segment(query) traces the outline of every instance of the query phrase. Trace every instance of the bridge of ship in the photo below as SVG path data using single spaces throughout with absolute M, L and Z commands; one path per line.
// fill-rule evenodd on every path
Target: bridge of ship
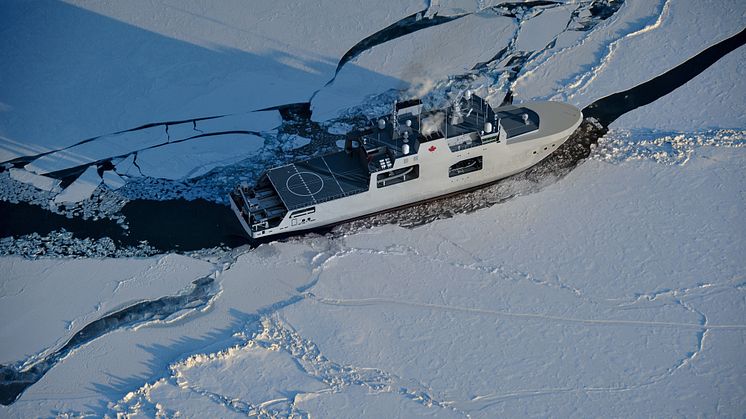
M 409 145 L 410 154 L 416 154 L 421 144 L 442 138 L 454 139 L 465 134 L 474 134 L 449 145 L 453 151 L 477 146 L 494 141 L 505 140 L 509 142 L 513 138 L 539 129 L 540 119 L 537 113 L 527 108 L 512 105 L 502 106 L 495 111 L 480 96 L 472 95 L 469 99 L 461 98 L 458 103 L 459 111 L 455 112 L 453 108 L 423 112 L 411 112 L 399 113 L 396 118 L 396 124 L 392 124 L 392 117 L 384 117 L 385 129 L 371 128 L 362 133 L 366 148 L 370 150 L 377 147 L 386 148 L 387 157 L 392 161 L 403 156 L 402 147 L 405 143 Z M 489 133 L 483 132 L 486 122 L 491 123 L 493 131 Z M 371 171 L 383 170 L 388 167 L 370 166 Z M 498 124 L 504 133 L 502 137 L 498 138 Z M 373 125 L 377 125 L 377 121 L 371 121 Z M 425 127 L 428 133 L 422 132 Z

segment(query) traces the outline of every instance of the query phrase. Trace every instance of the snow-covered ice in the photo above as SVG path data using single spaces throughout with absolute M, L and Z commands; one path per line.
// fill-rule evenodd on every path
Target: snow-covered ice
M 493 13 L 478 13 L 466 16 L 401 37 L 396 42 L 379 45 L 362 54 L 350 64 L 342 68 L 332 83 L 318 92 L 312 100 L 313 118 L 321 121 L 335 117 L 341 111 L 360 104 L 368 96 L 382 93 L 390 89 L 406 90 L 414 86 L 468 71 L 475 63 L 487 61 L 506 45 L 515 30 L 513 20 Z
M 44 354 L 58 346 L 91 321 L 132 301 L 157 298 L 162 295 L 172 294 L 189 285 L 190 281 L 211 272 L 211 264 L 178 255 L 166 255 L 151 259 L 56 260 L 52 259 L 33 261 L 12 257 L 4 259 L 3 302 L 0 312 L 5 320 L 0 331 L 0 338 L 4 342 L 0 362 L 5 364 Z
M 530 65 L 515 83 L 516 96 L 523 98 L 550 98 L 569 101 L 577 106 L 584 107 L 599 98 L 618 91 L 624 90 L 652 78 L 681 63 L 703 49 L 742 30 L 746 22 L 742 2 L 737 0 L 727 1 L 682 1 L 659 0 L 655 1 L 625 1 L 616 15 L 580 41 L 548 56 L 545 60 L 537 60 L 538 66 Z M 708 103 L 717 104 L 717 96 L 702 94 L 698 106 L 705 107 Z M 729 73 L 724 81 L 737 81 L 736 75 Z
M 65 232 L 2 238 L 0 248 L 30 257 L 0 256 L 0 342 L 4 398 L 11 373 L 35 379 L 13 404 L 0 406 L 0 416 L 189 417 L 472 417 L 577 416 L 742 417 L 746 411 L 746 367 L 741 356 L 746 333 L 746 223 L 746 127 L 741 46 L 668 95 L 619 117 L 578 166 L 534 181 L 518 176 L 474 196 L 490 203 L 405 226 L 379 215 L 369 228 L 349 223 L 324 236 L 310 235 L 248 247 L 140 257 L 64 259 L 62 255 L 153 255 L 151 247 L 119 248 L 108 238 L 78 243 Z M 547 98 L 584 105 L 659 75 L 746 26 L 746 9 L 739 1 L 656 1 L 533 3 L 460 0 L 244 4 L 240 2 L 104 2 L 75 0 L 55 3 L 6 2 L 0 6 L 5 62 L 0 77 L 0 162 L 25 157 L 3 167 L 0 199 L 58 209 L 70 207 L 90 217 L 95 201 L 119 210 L 128 197 L 169 198 L 171 189 L 199 196 L 229 183 L 254 179 L 264 167 L 319 148 L 339 146 L 362 114 L 387 108 L 391 88 L 421 88 L 440 98 L 466 86 L 481 89 L 497 103 L 510 87 L 518 101 Z M 310 102 L 315 122 L 281 120 L 281 111 L 259 109 Z M 420 22 L 421 28 L 365 48 L 365 40 L 385 29 L 395 36 L 399 22 Z
M 741 170 L 728 164 L 746 155 L 730 151 L 713 153 L 690 164 L 689 170 L 673 176 L 660 173 L 680 171 L 648 162 L 614 166 L 592 160 L 558 183 L 536 194 L 474 214 L 471 222 L 458 217 L 409 232 L 392 227 L 350 237 L 344 242 L 348 249 L 328 264 L 308 299 L 283 311 L 282 315 L 301 335 L 312 339 L 331 359 L 355 365 L 372 365 L 390 373 L 420 380 L 432 389 L 433 399 L 458 403 L 468 413 L 494 403 L 500 408 L 525 409 L 534 401 L 500 401 L 510 393 L 570 392 L 570 404 L 586 417 L 599 409 L 579 395 L 593 390 L 614 392 L 643 387 L 637 397 L 649 392 L 643 389 L 672 375 L 692 373 L 690 364 L 699 356 L 702 334 L 713 321 L 707 313 L 719 294 L 737 290 L 744 278 L 738 255 L 744 251 L 743 226 L 733 229 L 744 201 L 738 190 L 744 187 L 741 180 L 722 186 L 719 179 L 740 177 Z M 743 336 L 743 303 L 740 308 L 720 320 L 724 330 Z M 550 415 L 551 411 L 509 410 L 511 416 L 526 414 Z M 623 416 L 633 416 L 648 401 L 619 412 Z M 735 361 L 738 348 L 730 346 L 730 368 L 741 369 Z M 677 392 L 676 376 L 661 387 Z M 699 198 L 712 188 L 717 190 L 708 201 Z M 702 393 L 699 397 L 715 397 L 716 393 Z M 737 403 L 737 391 L 728 397 Z M 709 222 L 697 223 L 706 214 Z M 428 245 L 423 237 L 435 238 Z M 703 180 L 702 172 L 713 174 Z M 502 414 L 498 409 L 487 416 Z
M 742 193 L 744 148 L 702 146 L 684 166 L 634 159 L 613 164 L 593 158 L 542 192 L 410 230 L 391 225 L 341 238 L 321 237 L 264 245 L 239 257 L 217 276 L 221 292 L 210 309 L 167 327 L 146 325 L 105 335 L 70 355 L 23 395 L 10 412 L 35 412 L 40 403 L 58 411 L 95 412 L 85 405 L 100 398 L 122 397 L 109 411 L 217 412 L 258 409 L 317 414 L 339 408 L 356 413 L 361 407 L 348 402 L 369 395 L 361 406 L 405 412 L 469 414 L 473 416 L 575 414 L 591 416 L 611 407 L 622 416 L 637 416 L 653 402 L 661 416 L 686 411 L 735 415 L 745 409 L 739 383 L 745 371 L 738 355 L 746 331 L 742 255 L 746 231 L 739 221 L 744 202 Z M 165 376 L 148 365 L 163 365 L 167 359 L 176 359 Z M 44 290 L 42 286 L 22 292 L 28 300 Z M 293 391 L 277 396 L 279 387 Z M 58 394 L 52 401 L 43 394 Z
M 3 80 L 14 80 L 0 84 L 0 101 L 5 105 L 0 122 L 0 161 L 70 145 L 87 138 L 128 129 L 148 123 L 235 113 L 306 100 L 333 76 L 337 61 L 354 43 L 383 27 L 424 8 L 421 0 L 391 2 L 384 7 L 369 1 L 346 2 L 347 7 L 340 7 L 332 0 L 314 4 L 283 1 L 252 5 L 250 11 L 236 0 L 217 7 L 198 1 L 153 3 L 146 1 L 127 3 L 78 0 L 41 5 L 21 2 L 4 2 L 0 16 L 4 37 L 4 57 Z
M 643 128 L 665 130 L 691 131 L 718 128 L 742 128 L 746 126 L 746 111 L 742 102 L 743 94 L 746 90 L 746 70 L 742 63 L 746 62 L 746 50 L 741 48 L 722 58 L 698 76 L 673 92 L 657 100 L 654 104 L 641 107 L 624 115 L 612 124 L 611 127 Z

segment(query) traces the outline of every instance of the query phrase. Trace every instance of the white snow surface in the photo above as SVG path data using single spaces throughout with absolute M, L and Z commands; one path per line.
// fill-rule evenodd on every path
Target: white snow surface
M 742 152 L 715 153 L 697 161 L 676 177 L 650 162 L 613 166 L 591 161 L 540 194 L 523 197 L 500 208 L 481 211 L 468 221 L 460 217 L 430 225 L 412 233 L 393 228 L 355 235 L 344 242 L 349 249 L 328 264 L 308 299 L 285 310 L 282 316 L 298 333 L 314 341 L 329 358 L 351 365 L 371 365 L 430 389 L 430 397 L 466 413 L 482 416 L 566 415 L 595 416 L 609 403 L 620 416 L 635 416 L 658 399 L 657 394 L 687 394 L 692 409 L 705 400 L 718 400 L 730 405 L 733 413 L 743 410 L 737 389 L 730 396 L 708 388 L 722 388 L 720 378 L 736 385 L 743 373 L 735 347 L 715 349 L 733 374 L 699 376 L 697 360 L 708 357 L 708 325 L 717 323 L 708 308 L 714 307 L 726 341 L 743 339 L 743 268 L 738 255 L 744 251 L 744 226 L 732 228 L 744 203 L 742 179 L 722 185 L 718 179 L 740 177 L 741 170 L 727 162 L 746 157 Z M 655 403 L 657 411 L 665 416 L 681 410 L 683 401 L 672 398 L 670 404 Z M 727 314 L 720 312 L 717 294 L 729 300 Z M 706 213 L 721 220 L 697 223 Z M 718 191 L 706 202 L 700 198 L 712 188 Z M 713 172 L 710 180 L 701 179 L 702 172 Z M 564 403 L 554 403 L 560 393 Z
M 111 333 L 80 348 L 33 385 L 6 413 L 24 415 L 42 411 L 83 412 L 147 412 L 159 408 L 174 412 L 306 412 L 314 416 L 339 408 L 351 414 L 365 408 L 395 414 L 437 413 L 479 416 L 572 415 L 592 416 L 610 410 L 621 416 L 639 416 L 653 403 L 661 416 L 688 413 L 736 415 L 744 411 L 740 348 L 746 335 L 743 263 L 746 232 L 742 219 L 745 148 L 701 146 L 684 165 L 663 165 L 651 159 L 623 158 L 613 164 L 593 158 L 545 190 L 492 207 L 410 230 L 388 225 L 341 238 L 324 237 L 269 244 L 247 252 L 239 250 L 238 260 L 217 276 L 221 290 L 210 309 L 167 327 L 148 326 Z M 47 290 L 42 286 L 21 290 L 22 297 L 32 301 Z M 94 400 L 123 399 L 100 411 L 90 407 Z M 162 376 L 162 366 L 181 357 Z M 27 327 L 38 323 L 18 318 Z
M 57 348 L 88 323 L 133 301 L 158 298 L 163 295 L 174 294 L 189 285 L 192 280 L 210 273 L 212 266 L 208 263 L 178 255 L 166 255 L 155 258 L 142 259 L 42 260 L 34 261 L 13 257 L 3 259 L 4 276 L 0 312 L 5 320 L 0 328 L 0 338 L 4 342 L 0 358 L 0 363 L 5 364 L 29 357 L 42 355 Z
M 422 0 L 389 2 L 385 8 L 374 2 L 355 0 L 340 8 L 334 0 L 310 3 L 285 0 L 247 5 L 237 0 L 226 2 L 217 7 L 199 0 L 155 2 L 140 0 L 131 2 L 73 0 L 51 3 L 4 2 L 0 7 L 0 20 L 4 42 L 0 89 L 0 161 L 70 145 L 84 139 L 131 128 L 147 123 L 249 111 L 287 103 L 306 101 L 333 76 L 338 60 L 355 43 L 376 31 L 424 8 Z
M 405 90 L 429 85 L 434 81 L 444 79 L 451 75 L 464 73 L 477 63 L 487 61 L 507 44 L 515 29 L 515 24 L 512 19 L 487 13 L 475 13 L 398 38 L 395 42 L 388 42 L 377 46 L 363 53 L 350 64 L 343 67 L 332 84 L 319 91 L 312 100 L 313 120 L 323 121 L 337 116 L 341 111 L 362 103 L 367 96 L 384 92 L 390 89 Z M 422 89 L 421 94 L 427 93 L 427 89 Z
M 624 115 L 614 122 L 610 127 L 640 128 L 687 131 L 703 130 L 721 128 L 746 128 L 746 108 L 743 103 L 743 97 L 746 90 L 746 70 L 743 64 L 746 60 L 746 49 L 740 48 L 723 57 L 702 73 L 668 95 L 659 99 L 650 105 L 641 107 Z
M 76 348 L 27 389 L 13 405 L 0 407 L 1 417 L 75 416 L 186 417 L 549 417 L 742 417 L 746 411 L 746 367 L 742 356 L 746 333 L 746 223 L 746 140 L 741 47 L 668 96 L 622 116 L 586 159 L 566 176 L 537 185 L 507 180 L 516 197 L 493 206 L 409 229 L 390 224 L 336 235 L 309 235 L 248 249 L 130 259 L 32 260 L 0 256 L 1 364 L 29 366 L 58 349 L 89 323 L 137 303 L 187 293 L 195 279 L 214 278 L 206 307 L 184 306 L 167 320 L 124 325 Z M 238 130 L 272 132 L 279 123 L 277 112 L 248 112 L 277 104 L 307 101 L 317 89 L 313 114 L 343 110 L 328 104 L 333 96 L 350 106 L 384 90 L 412 82 L 432 86 L 489 58 L 516 36 L 518 50 L 542 48 L 558 34 L 554 48 L 532 57 L 514 85 L 518 99 L 550 98 L 582 105 L 654 77 L 744 27 L 744 7 L 738 1 L 626 1 L 617 14 L 588 33 L 562 32 L 569 10 L 562 4 L 523 22 L 520 32 L 512 19 L 474 14 L 376 46 L 343 67 L 336 81 L 325 88 L 340 57 L 355 43 L 411 13 L 454 15 L 488 8 L 492 1 L 366 2 L 306 4 L 281 1 L 248 7 L 244 3 L 76 1 L 39 6 L 18 2 L 0 4 L 1 31 L 8 63 L 29 63 L 0 69 L 0 159 L 60 149 L 99 134 L 103 140 L 58 151 L 10 174 L 13 178 L 53 192 L 57 183 L 40 175 L 113 156 L 116 172 L 104 171 L 103 182 L 113 189 L 130 176 L 188 179 L 255 152 L 263 139 L 253 134 L 231 134 L 170 143 L 203 132 Z M 102 181 L 93 164 L 56 200 L 84 200 Z M 228 117 L 122 134 L 109 134 L 144 123 L 222 114 Z M 431 45 L 469 40 L 469 47 L 454 49 L 460 60 L 445 60 Z M 305 146 L 311 139 L 293 134 L 286 148 Z M 414 80 L 413 62 L 432 80 Z M 329 129 L 344 133 L 344 124 Z
M 549 54 L 528 67 L 514 84 L 516 97 L 523 99 L 541 98 L 568 101 L 582 108 L 601 97 L 630 88 L 654 77 L 683 62 L 705 48 L 739 32 L 746 26 L 746 12 L 741 1 L 735 0 L 680 1 L 658 0 L 654 1 L 625 1 L 617 14 L 583 39 L 555 53 Z M 719 110 L 720 118 L 708 121 L 707 128 L 734 128 L 734 121 L 742 121 L 743 106 L 727 109 L 722 104 L 720 93 L 731 87 L 730 82 L 743 83 L 732 71 L 725 70 L 725 79 L 717 78 L 706 84 L 712 87 L 716 80 L 725 83 L 714 88 L 714 92 L 700 91 L 696 96 L 682 92 L 679 97 L 686 96 L 688 101 L 676 105 L 688 115 L 696 115 L 697 109 L 715 106 Z M 684 117 L 671 120 L 660 128 L 684 130 L 702 128 Z M 653 117 L 637 120 L 652 124 L 645 128 L 658 128 L 657 111 Z M 697 122 L 701 122 L 704 115 L 711 115 L 709 111 L 702 111 Z M 694 112 L 689 112 L 685 105 L 696 105 Z M 672 122 L 682 125 L 673 126 Z

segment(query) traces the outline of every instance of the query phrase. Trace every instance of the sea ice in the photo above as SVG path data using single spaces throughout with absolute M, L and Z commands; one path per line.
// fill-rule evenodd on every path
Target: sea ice
M 107 187 L 113 190 L 118 189 L 123 186 L 127 182 L 119 175 L 113 171 L 105 171 L 102 176 L 103 180 Z
M 339 58 L 355 43 L 376 31 L 424 8 L 420 0 L 389 2 L 384 8 L 377 2 L 357 0 L 340 4 L 335 0 L 307 3 L 286 0 L 252 5 L 249 13 L 245 5 L 234 2 L 206 7 L 201 1 L 189 0 L 176 5 L 143 1 L 127 4 L 115 2 L 106 3 L 77 0 L 36 5 L 20 2 L 4 2 L 0 7 L 0 24 L 5 31 L 3 79 L 14 81 L 0 85 L 0 100 L 3 104 L 0 122 L 0 161 L 57 149 L 91 137 L 133 128 L 145 124 L 243 112 L 284 104 L 306 101 L 333 76 Z
M 36 174 L 23 169 L 11 168 L 9 171 L 10 177 L 15 180 L 32 185 L 38 189 L 50 192 L 60 192 L 60 180 Z
M 478 62 L 487 61 L 506 45 L 516 27 L 512 19 L 485 12 L 470 15 L 416 32 L 370 49 L 342 68 L 332 84 L 319 91 L 312 100 L 313 119 L 321 121 L 337 116 L 340 111 L 359 104 L 369 95 L 382 93 L 390 89 L 406 90 L 412 86 L 425 83 L 429 80 L 440 80 L 467 71 Z
M 242 417 L 246 415 L 512 417 L 537 416 L 741 416 L 746 409 L 742 349 L 746 334 L 744 190 L 746 186 L 742 84 L 742 47 L 670 95 L 621 117 L 577 167 L 531 184 L 517 177 L 485 189 L 479 199 L 501 203 L 465 213 L 439 214 L 417 228 L 403 228 L 383 214 L 374 228 L 339 228 L 327 236 L 308 235 L 249 248 L 147 258 L 68 260 L 1 257 L 0 306 L 0 363 L 26 367 L 58 349 L 85 326 L 132 305 L 180 294 L 199 277 L 215 281 L 206 306 L 182 306 L 166 321 L 125 323 L 76 348 L 27 389 L 13 406 L 0 406 L 0 416 L 139 416 Z M 185 179 L 240 160 L 268 142 L 281 154 L 308 143 L 310 137 L 281 133 L 290 143 L 278 144 L 279 111 L 249 112 L 256 109 L 314 98 L 314 118 L 324 119 L 373 95 L 429 77 L 423 85 L 429 88 L 492 58 L 516 36 L 520 49 L 543 48 L 569 19 L 567 5 L 553 5 L 521 23 L 491 13 L 492 1 L 406 1 L 386 6 L 369 1 L 307 3 L 283 1 L 258 5 L 249 13 L 235 1 L 208 7 L 196 0 L 175 4 L 77 1 L 43 6 L 12 2 L 0 6 L 10 64 L 3 76 L 14 83 L 0 85 L 0 157 L 4 159 L 56 150 L 26 167 L 42 174 L 112 157 L 115 169 L 102 172 L 107 187 L 136 176 L 167 190 L 176 184 L 195 195 L 193 184 L 150 178 Z M 561 32 L 552 49 L 530 57 L 514 86 L 517 99 L 550 98 L 583 104 L 647 80 L 743 27 L 743 7 L 736 1 L 676 2 L 627 0 L 614 15 L 587 33 Z M 357 42 L 404 17 L 426 9 L 426 18 L 482 11 L 378 45 L 345 65 L 329 87 L 339 59 Z M 85 199 L 102 181 L 95 163 L 57 197 L 58 202 Z M 16 188 L 55 190 L 56 182 L 19 168 L 2 177 Z M 110 133 L 152 122 L 212 116 L 220 118 L 143 128 L 142 135 Z M 239 169 L 251 177 L 274 157 L 267 152 Z M 18 241 L 40 246 L 68 246 L 36 237 Z M 191 136 L 231 130 L 248 131 L 174 142 Z M 103 139 L 60 150 L 97 134 Z M 52 194 L 35 189 L 36 198 Z M 340 123 L 329 131 L 344 133 Z
M 97 166 L 90 166 L 71 184 L 55 197 L 54 202 L 57 203 L 74 203 L 82 201 L 90 197 L 96 188 L 101 184 L 102 180 L 101 176 L 98 173 Z
M 179 179 L 193 177 L 201 175 L 216 167 L 229 165 L 248 157 L 261 148 L 264 142 L 264 138 L 251 134 L 227 134 L 223 135 L 206 137 L 178 143 L 171 144 L 138 153 L 137 162 L 142 173 L 147 176 L 168 179 Z

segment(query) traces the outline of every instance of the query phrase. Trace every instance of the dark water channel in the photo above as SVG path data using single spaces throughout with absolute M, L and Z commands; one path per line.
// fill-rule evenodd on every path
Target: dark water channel
M 137 246 L 144 241 L 155 249 L 162 251 L 189 251 L 218 246 L 236 247 L 249 243 L 237 219 L 229 207 L 199 199 L 192 201 L 180 199 L 167 201 L 137 200 L 129 201 L 121 211 L 126 218 L 129 229 L 125 229 L 114 221 L 106 219 L 94 220 L 84 220 L 78 217 L 71 218 L 51 212 L 39 206 L 26 203 L 11 203 L 0 200 L 0 237 L 17 236 L 36 233 L 42 236 L 61 229 L 71 232 L 78 238 L 100 239 L 107 236 L 120 246 Z

